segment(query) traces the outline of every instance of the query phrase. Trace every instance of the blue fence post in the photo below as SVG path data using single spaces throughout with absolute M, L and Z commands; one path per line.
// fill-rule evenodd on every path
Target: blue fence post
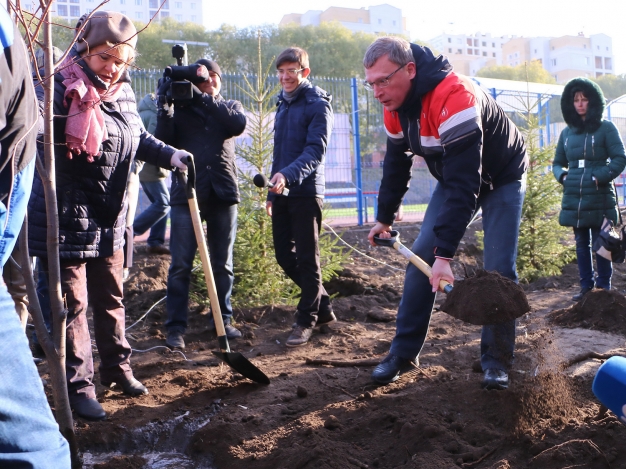
M 352 113 L 353 121 L 355 165 L 356 179 L 357 222 L 359 226 L 363 226 L 363 202 L 361 158 L 360 143 L 359 118 L 358 95 L 357 81 L 356 77 L 351 79 L 352 103 Z
M 543 109 L 542 102 L 542 96 L 539 92 L 537 95 L 538 103 L 538 115 L 539 137 L 539 144 L 540 148 L 544 148 L 544 143 L 542 121 L 542 113 Z
M 549 146 L 552 142 L 551 141 L 551 137 L 550 126 L 551 125 L 550 118 L 550 104 L 553 97 L 551 96 L 549 100 L 547 102 L 546 117 L 545 122 L 546 120 L 546 126 L 545 124 L 546 130 L 546 132 L 547 142 Z

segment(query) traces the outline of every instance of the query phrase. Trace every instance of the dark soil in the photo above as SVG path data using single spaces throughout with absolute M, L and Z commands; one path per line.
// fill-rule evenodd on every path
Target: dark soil
M 453 288 L 442 305 L 441 310 L 456 318 L 475 325 L 484 325 L 497 324 L 515 319 L 529 312 L 531 308 L 522 287 L 496 272 L 490 272 L 480 269 L 473 276 L 455 283 Z
M 510 373 L 511 385 L 507 391 L 481 390 L 480 328 L 441 312 L 434 312 L 419 367 L 387 386 L 375 386 L 369 378 L 374 364 L 386 356 L 395 331 L 395 317 L 402 290 L 406 259 L 389 248 L 370 248 L 366 238 L 369 228 L 352 228 L 343 233 L 343 239 L 357 249 L 340 277 L 326 286 L 338 296 L 332 301 L 339 322 L 315 333 L 307 345 L 297 348 L 285 348 L 296 309 L 291 306 L 269 306 L 235 311 L 235 319 L 245 338 L 231 342 L 232 349 L 243 354 L 272 380 L 268 387 L 248 381 L 210 353 L 218 348 L 215 333 L 208 330 L 208 312 L 192 303 L 184 355 L 164 348 L 164 301 L 153 307 L 164 295 L 169 256 L 147 255 L 140 244 L 136 249 L 136 261 L 126 286 L 127 326 L 146 316 L 126 332 L 133 349 L 132 364 L 135 376 L 149 388 L 151 394 L 132 399 L 100 385 L 97 372 L 98 397 L 109 416 L 105 422 L 75 421 L 80 449 L 107 462 L 101 468 L 311 469 L 316 468 L 527 469 L 601 468 L 626 469 L 626 428 L 613 414 L 599 414 L 600 405 L 591 392 L 591 383 L 601 360 L 590 359 L 566 367 L 572 357 L 591 351 L 603 354 L 626 354 L 625 321 L 620 322 L 617 308 L 613 327 L 603 306 L 591 303 L 600 292 L 589 294 L 585 303 L 572 307 L 571 296 L 579 291 L 576 265 L 567 265 L 560 276 L 545 278 L 524 287 L 532 311 L 518 319 L 516 361 Z M 481 256 L 471 229 L 463 240 L 452 269 L 459 280 L 483 268 Z M 603 305 L 624 304 L 622 294 L 626 287 L 624 264 L 615 266 L 614 291 Z M 164 466 L 148 462 L 154 452 L 176 453 L 185 461 Z M 577 315 L 581 322 L 548 322 L 546 316 L 553 311 Z M 419 232 L 419 225 L 399 225 L 408 247 Z M 39 370 L 49 382 L 45 363 Z M 315 365 L 310 359 L 322 359 L 326 365 Z M 353 366 L 332 366 L 335 360 Z
M 549 318 L 554 324 L 566 327 L 582 327 L 612 333 L 622 334 L 626 336 L 626 298 L 620 292 L 613 290 L 610 291 L 599 289 L 590 292 L 586 295 L 576 304 L 568 308 L 557 310 L 550 314 Z

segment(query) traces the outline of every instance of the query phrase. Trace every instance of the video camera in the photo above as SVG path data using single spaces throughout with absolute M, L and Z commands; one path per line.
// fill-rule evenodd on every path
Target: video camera
M 161 94 L 160 99 L 171 101 L 180 101 L 191 100 L 193 97 L 193 86 L 209 80 L 209 73 L 205 66 L 200 64 L 184 65 L 187 51 L 186 44 L 177 44 L 172 47 L 172 55 L 177 61 L 177 65 L 166 67 L 163 74 L 163 83 L 160 88 L 164 88 L 167 90 L 165 95 Z

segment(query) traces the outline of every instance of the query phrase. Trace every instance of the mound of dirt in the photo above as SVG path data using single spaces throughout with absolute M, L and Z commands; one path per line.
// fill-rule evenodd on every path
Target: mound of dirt
M 164 300 L 169 257 L 149 255 L 143 245 L 137 247 L 135 262 L 124 285 L 127 323 L 136 323 L 126 334 L 133 349 L 132 366 L 134 375 L 149 388 L 150 394 L 130 399 L 119 390 L 102 387 L 97 365 L 94 380 L 98 398 L 109 416 L 103 422 L 88 422 L 76 417 L 76 432 L 79 448 L 87 454 L 85 469 L 324 469 L 368 468 L 373 469 L 562 469 L 566 467 L 626 469 L 626 427 L 612 413 L 599 414 L 599 403 L 591 391 L 593 369 L 600 363 L 589 360 L 584 374 L 576 367 L 564 368 L 562 364 L 587 351 L 594 339 L 579 340 L 578 330 L 546 325 L 546 313 L 572 305 L 569 298 L 579 290 L 576 264 L 567 265 L 563 274 L 525 286 L 534 313 L 522 316 L 517 323 L 515 361 L 509 372 L 510 388 L 501 392 L 481 389 L 480 328 L 438 311 L 434 312 L 418 366 L 390 385 L 380 386 L 371 381 L 372 368 L 386 356 L 396 332 L 396 314 L 404 283 L 406 260 L 393 249 L 368 246 L 369 227 L 352 227 L 342 235 L 353 248 L 349 265 L 326 285 L 338 322 L 315 330 L 308 344 L 294 348 L 284 346 L 293 328 L 295 305 L 271 305 L 235 309 L 234 320 L 245 336 L 229 342 L 232 350 L 242 353 L 272 380 L 269 387 L 245 379 L 211 353 L 218 348 L 215 331 L 209 330 L 206 306 L 190 300 L 185 353 L 164 348 L 167 314 Z M 461 243 L 458 258 L 451 264 L 455 278 L 467 277 L 480 269 L 483 260 L 471 226 Z M 482 314 L 491 310 L 483 305 L 494 286 L 481 287 L 460 307 L 476 309 Z M 626 289 L 626 264 L 615 265 L 614 288 Z M 38 366 L 53 408 L 49 369 L 45 361 Z M 419 232 L 419 225 L 400 225 L 408 246 Z M 599 344 L 605 333 L 593 331 Z M 603 312 L 583 312 L 587 319 Z M 613 337 L 607 343 L 624 344 Z M 447 296 L 438 295 L 437 304 Z
M 488 325 L 501 323 L 517 318 L 530 311 L 530 306 L 523 289 L 517 284 L 511 280 L 502 276 L 496 272 L 490 272 L 480 269 L 473 277 L 457 282 L 440 309 L 456 318 L 475 325 Z
M 565 327 L 580 327 L 613 333 L 626 335 L 626 297 L 617 291 L 611 289 L 610 291 L 599 289 L 588 293 L 578 303 L 571 307 L 554 311 L 548 315 L 548 319 L 554 324 Z

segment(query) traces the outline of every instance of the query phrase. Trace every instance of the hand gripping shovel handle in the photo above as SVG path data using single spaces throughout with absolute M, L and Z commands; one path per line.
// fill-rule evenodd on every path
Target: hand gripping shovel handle
M 429 278 L 432 278 L 432 269 L 428 264 L 399 241 L 399 232 L 395 230 L 390 231 L 391 238 L 381 238 L 377 235 L 373 237 L 375 245 L 392 247 L 398 251 Z M 446 294 L 451 292 L 453 287 L 450 283 L 442 279 L 439 284 L 440 289 Z
M 221 350 L 226 353 L 231 352 L 226 335 L 213 275 L 210 265 L 210 258 L 202 225 L 199 208 L 196 196 L 195 185 L 195 165 L 192 157 L 188 156 L 186 161 L 182 161 L 188 166 L 187 175 L 177 170 L 177 175 L 181 183 L 186 189 L 186 193 L 190 209 L 195 236 L 201 258 L 201 262 L 207 285 L 208 292 L 219 344 Z

